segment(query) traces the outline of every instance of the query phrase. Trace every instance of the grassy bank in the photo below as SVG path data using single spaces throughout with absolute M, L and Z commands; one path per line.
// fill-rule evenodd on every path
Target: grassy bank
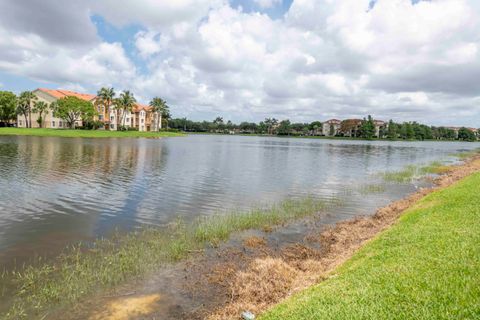
M 67 306 L 85 296 L 96 292 L 100 292 L 133 278 L 146 274 L 166 263 L 174 262 L 187 257 L 193 252 L 200 250 L 211 244 L 215 245 L 228 238 L 232 233 L 254 228 L 258 229 L 282 224 L 292 220 L 315 214 L 326 207 L 329 203 L 311 198 L 297 200 L 288 200 L 266 209 L 255 209 L 245 212 L 233 212 L 202 218 L 189 225 L 178 222 L 165 229 L 149 229 L 109 239 L 100 239 L 87 248 L 79 246 L 70 249 L 53 263 L 37 264 L 18 271 L 5 273 L 0 277 L 0 293 L 4 293 L 0 301 L 12 295 L 12 290 L 6 287 L 13 287 L 14 299 L 9 303 L 8 310 L 4 315 L 6 319 L 24 319 L 41 318 L 56 308 Z
M 37 136 L 55 137 L 82 138 L 150 138 L 167 137 L 184 136 L 184 133 L 168 132 L 150 132 L 128 131 L 119 131 L 97 130 L 82 130 L 60 129 L 30 128 L 0 128 L 0 135 Z
M 480 193 L 480 173 L 476 173 L 446 189 L 432 193 L 420 201 L 405 213 L 395 225 L 375 238 L 361 249 L 348 261 L 339 268 L 326 280 L 285 301 L 262 316 L 261 320 L 287 319 L 478 319 L 480 315 Z

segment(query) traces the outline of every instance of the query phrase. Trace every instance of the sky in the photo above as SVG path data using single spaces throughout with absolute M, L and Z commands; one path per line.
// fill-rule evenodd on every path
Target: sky
M 173 117 L 187 117 L 194 120 L 211 120 L 218 116 L 235 121 L 260 121 L 267 117 L 301 122 L 322 121 L 332 118 L 362 118 L 369 114 L 378 120 L 417 121 L 434 125 L 480 126 L 480 1 L 476 0 L 161 0 L 21 0 L 1 0 L 0 5 L 0 90 L 23 91 L 40 87 L 57 88 L 93 93 L 103 86 L 114 87 L 116 91 L 131 90 L 140 102 L 146 103 L 155 96 L 163 97 L 170 106 Z

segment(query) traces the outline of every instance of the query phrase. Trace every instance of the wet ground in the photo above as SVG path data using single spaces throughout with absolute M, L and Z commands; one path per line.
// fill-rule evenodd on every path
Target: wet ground
M 435 187 L 419 189 L 405 198 L 397 200 L 365 217 L 353 217 L 347 214 L 339 215 L 343 204 L 333 207 L 310 218 L 270 230 L 253 230 L 238 234 L 227 243 L 215 248 L 210 248 L 190 260 L 166 267 L 140 281 L 128 284 L 107 295 L 85 301 L 76 307 L 73 312 L 58 318 L 69 319 L 238 319 L 242 310 L 247 309 L 258 313 L 289 295 L 329 276 L 328 272 L 351 256 L 361 245 L 392 224 L 404 210 L 411 206 L 428 193 L 447 186 L 480 169 L 480 160 L 476 159 L 456 168 L 435 180 Z

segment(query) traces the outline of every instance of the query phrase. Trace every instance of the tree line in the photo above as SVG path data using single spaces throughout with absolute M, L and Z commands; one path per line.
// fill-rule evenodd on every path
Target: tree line
M 95 105 L 90 102 L 74 97 L 66 97 L 49 104 L 38 100 L 35 94 L 30 91 L 21 92 L 17 97 L 14 93 L 7 91 L 0 91 L 0 125 L 13 125 L 16 121 L 18 115 L 24 118 L 27 127 L 32 127 L 32 113 L 38 114 L 37 120 L 39 127 L 43 127 L 45 116 L 51 111 L 55 117 L 64 120 L 68 127 L 75 128 L 76 123 L 81 119 L 85 128 L 94 129 L 104 126 L 103 122 L 93 120 L 98 114 L 98 105 L 105 109 L 107 116 L 114 109 L 117 113 L 120 124 L 117 130 L 125 130 L 125 118 L 127 113 L 132 111 L 136 103 L 135 97 L 130 91 L 126 90 L 117 95 L 114 89 L 105 87 L 98 90 Z M 222 117 L 217 117 L 211 121 L 193 121 L 186 118 L 171 118 L 169 107 L 164 99 L 155 96 L 149 104 L 153 112 L 161 113 L 163 125 L 167 128 L 189 132 L 193 132 L 254 134 L 308 136 L 323 136 L 323 123 L 319 121 L 314 121 L 310 123 L 292 122 L 288 119 L 280 121 L 274 118 L 267 118 L 259 123 L 251 122 L 243 122 L 236 124 L 229 120 L 225 121 Z M 459 140 L 472 141 L 477 139 L 478 135 L 468 128 L 463 127 L 456 130 L 446 127 L 429 126 L 415 121 L 399 123 L 392 120 L 379 128 L 377 137 L 377 129 L 373 118 L 369 115 L 359 122 L 355 120 L 343 120 L 338 131 L 331 127 L 329 135 L 367 139 L 377 138 L 381 139 L 426 140 Z
M 18 115 L 25 120 L 25 127 L 32 128 L 32 114 L 38 114 L 36 122 L 41 129 L 44 125 L 45 117 L 51 112 L 54 117 L 61 119 L 65 122 L 68 127 L 74 129 L 78 121 L 82 120 L 84 128 L 91 129 L 96 129 L 104 125 L 102 121 L 94 120 L 99 114 L 98 108 L 105 108 L 106 114 L 110 115 L 111 111 L 116 112 L 117 117 L 120 121 L 119 130 L 125 130 L 125 125 L 126 115 L 132 112 L 135 106 L 137 101 L 133 94 L 128 90 L 121 92 L 118 96 L 113 88 L 109 88 L 103 87 L 97 93 L 97 97 L 94 103 L 80 99 L 74 96 L 68 96 L 60 99 L 50 104 L 43 101 L 39 101 L 37 96 L 31 91 L 27 91 L 21 92 L 18 96 L 9 91 L 0 91 L 0 126 L 10 126 L 16 123 Z M 171 117 L 169 107 L 166 101 L 159 97 L 154 97 L 149 104 L 152 112 L 157 112 L 162 115 L 162 120 L 168 128 L 168 121 Z M 156 127 L 159 127 L 159 117 L 156 117 Z
M 372 139 L 374 138 L 395 140 L 399 139 L 408 140 L 459 140 L 472 141 L 477 139 L 477 135 L 469 129 L 464 127 L 459 128 L 458 132 L 450 128 L 439 126 L 430 126 L 416 122 L 407 122 L 399 123 L 392 120 L 379 127 L 378 137 L 376 134 L 376 126 L 373 118 L 369 116 L 361 120 L 360 124 L 349 124 L 347 119 L 341 122 L 340 128 L 335 135 L 335 131 L 329 132 L 329 135 L 334 135 L 338 137 L 349 137 L 365 139 Z M 280 121 L 274 118 L 267 118 L 259 123 L 251 122 L 243 122 L 236 124 L 229 120 L 225 121 L 222 117 L 218 117 L 211 121 L 193 121 L 186 118 L 175 118 L 170 121 L 171 128 L 188 132 L 193 132 L 233 134 L 252 134 L 304 136 L 323 136 L 323 122 L 317 121 L 308 123 L 292 122 L 289 119 Z

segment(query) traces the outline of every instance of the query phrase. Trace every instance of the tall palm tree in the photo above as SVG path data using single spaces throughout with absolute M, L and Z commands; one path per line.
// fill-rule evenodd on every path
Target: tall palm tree
M 43 115 L 47 115 L 48 114 L 48 110 L 52 107 L 49 104 L 43 101 L 35 101 L 34 104 L 32 111 L 39 114 L 39 116 L 37 120 L 38 123 L 40 128 L 44 127 L 43 126 Z
M 166 102 L 166 101 L 159 97 L 154 97 L 150 102 L 149 104 L 152 108 L 152 112 L 157 114 L 155 126 L 156 130 L 161 129 L 161 118 L 162 118 L 166 115 L 167 115 L 169 108 Z M 168 122 L 167 123 L 167 128 L 168 126 Z
M 166 124 L 166 128 L 169 129 L 169 121 L 171 118 L 171 116 L 170 111 L 168 106 L 165 106 L 167 107 L 163 110 L 162 115 L 162 119 L 164 119 Z
M 102 105 L 104 108 L 103 117 L 104 115 L 104 121 L 109 119 L 111 110 L 115 97 L 115 93 L 114 88 L 112 88 L 102 87 L 97 93 L 97 103 Z
M 29 126 L 31 129 L 31 121 L 32 103 L 38 99 L 34 93 L 30 91 L 25 91 L 20 94 L 18 101 L 17 110 L 17 114 L 21 114 L 24 115 L 27 129 Z
M 126 90 L 121 93 L 119 98 L 115 99 L 115 103 L 117 107 L 121 110 L 122 110 L 122 119 L 121 123 L 123 128 L 125 125 L 125 120 L 127 112 L 131 113 L 136 102 L 135 98 L 131 92 L 127 90 Z

